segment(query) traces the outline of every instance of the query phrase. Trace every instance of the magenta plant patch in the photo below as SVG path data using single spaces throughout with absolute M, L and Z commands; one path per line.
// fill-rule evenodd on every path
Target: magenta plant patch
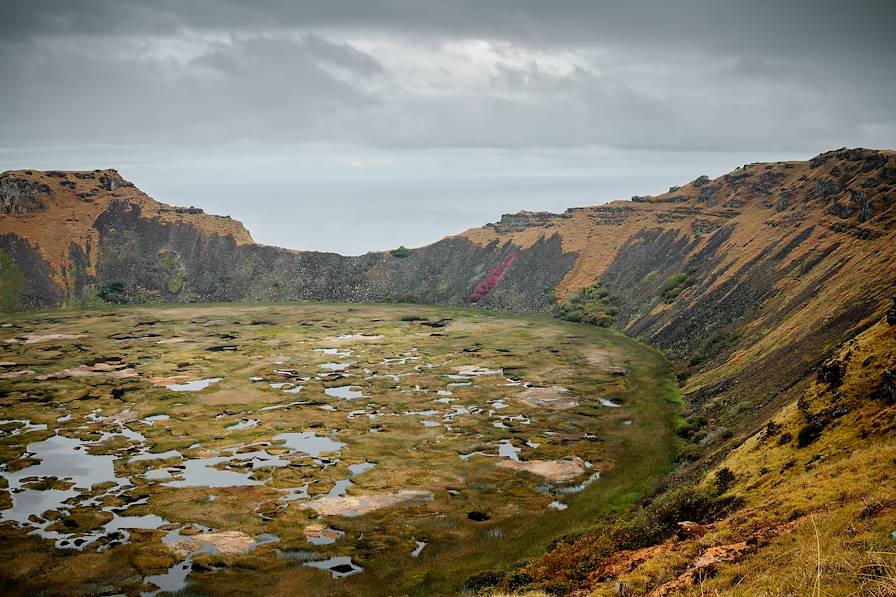
M 517 256 L 517 252 L 510 252 L 494 270 L 490 272 L 486 278 L 476 287 L 469 300 L 474 303 L 486 297 L 497 285 L 500 282 L 508 268 L 513 264 Z

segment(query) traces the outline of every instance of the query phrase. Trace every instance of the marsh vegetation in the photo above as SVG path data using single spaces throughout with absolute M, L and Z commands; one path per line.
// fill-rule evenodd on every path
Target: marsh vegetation
M 317 594 L 374 594 L 387 590 L 413 594 L 454 593 L 478 573 L 542 555 L 553 542 L 583 535 L 592 521 L 637 501 L 672 466 L 676 391 L 669 363 L 657 352 L 610 330 L 546 319 L 414 306 L 301 304 L 162 307 L 34 313 L 8 318 L 1 329 L 2 343 L 0 426 L 0 553 L 4 585 L 20 593 L 77 594 L 120 592 L 132 595 L 184 589 L 198 594 L 253 593 L 261 582 L 272 594 L 292 594 L 313 582 Z

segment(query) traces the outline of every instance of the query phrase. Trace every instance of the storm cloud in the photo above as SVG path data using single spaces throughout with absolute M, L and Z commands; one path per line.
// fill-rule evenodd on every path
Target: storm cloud
M 0 167 L 39 167 L 33 156 L 52 156 L 56 167 L 107 166 L 83 162 L 112 156 L 150 172 L 152 155 L 177 155 L 180 166 L 198 172 L 211 156 L 224 153 L 292 155 L 300 163 L 330 155 L 326 169 L 338 178 L 342 166 L 355 175 L 413 176 L 406 166 L 432 155 L 422 170 L 438 171 L 444 151 L 453 153 L 446 166 L 454 176 L 479 175 L 484 155 L 503 155 L 500 175 L 524 165 L 527 173 L 604 173 L 584 166 L 583 154 L 617 165 L 648 159 L 637 172 L 663 174 L 665 163 L 683 164 L 682 156 L 805 157 L 840 145 L 886 147 L 896 145 L 894 6 L 890 1 L 629 1 L 625 2 L 508 0 L 269 1 L 8 0 L 0 4 Z M 682 176 L 698 173 L 696 164 L 676 170 Z M 267 174 L 244 163 L 244 176 Z

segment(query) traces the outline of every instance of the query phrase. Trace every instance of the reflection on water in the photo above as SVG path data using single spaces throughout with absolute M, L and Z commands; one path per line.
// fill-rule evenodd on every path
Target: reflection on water
M 189 391 L 193 392 L 200 391 L 215 383 L 219 382 L 224 378 L 209 378 L 188 382 L 181 384 L 173 384 L 166 386 L 166 389 L 178 392 L 184 392 Z
M 345 386 L 341 386 L 329 388 L 325 388 L 324 392 L 328 396 L 349 400 L 365 397 L 365 394 L 359 389 L 352 389 L 359 387 L 347 385 Z
M 362 572 L 363 568 L 353 563 L 350 556 L 340 556 L 318 561 L 306 562 L 302 565 L 306 566 L 329 571 L 334 579 L 347 577 Z

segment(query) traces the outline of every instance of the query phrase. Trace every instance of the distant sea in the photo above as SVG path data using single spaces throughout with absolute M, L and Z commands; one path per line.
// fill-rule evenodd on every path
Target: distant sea
M 230 216 L 243 222 L 257 242 L 301 250 L 327 251 L 353 255 L 405 246 L 414 247 L 429 244 L 447 236 L 500 219 L 501 214 L 524 210 L 561 212 L 569 207 L 595 205 L 633 196 L 665 192 L 670 185 L 688 182 L 665 176 L 575 176 L 556 176 L 448 178 L 419 178 L 352 180 L 273 181 L 205 180 L 197 183 L 179 178 L 171 189 L 165 181 L 156 181 L 151 187 L 134 181 L 157 200 L 178 205 L 196 205 L 211 213 Z

